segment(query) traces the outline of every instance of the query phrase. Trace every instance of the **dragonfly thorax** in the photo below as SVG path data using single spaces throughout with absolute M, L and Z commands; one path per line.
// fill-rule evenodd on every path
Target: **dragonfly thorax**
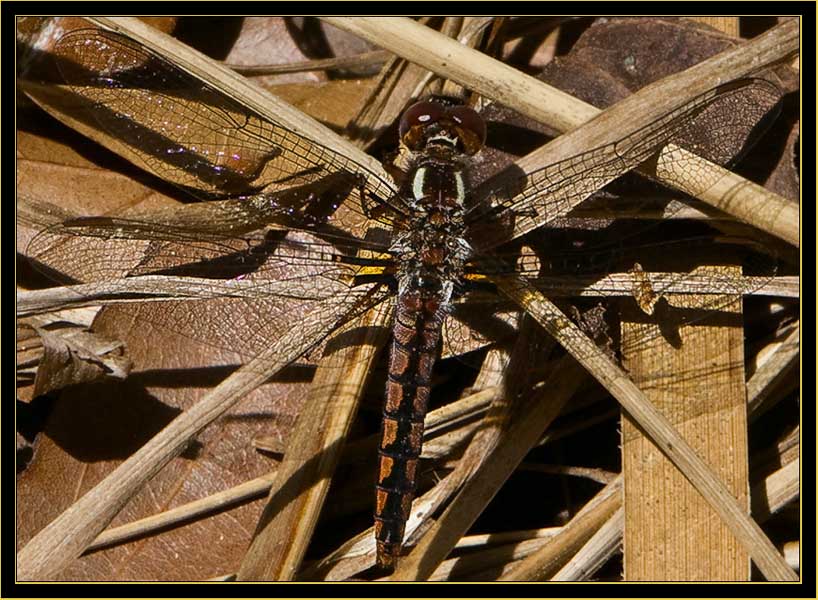
M 449 301 L 454 284 L 462 278 L 464 265 L 471 254 L 471 248 L 465 239 L 464 204 L 466 192 L 465 175 L 465 166 L 459 156 L 447 156 L 435 155 L 420 159 L 408 172 L 403 192 L 406 203 L 413 211 L 407 227 L 396 236 L 391 249 L 397 255 L 399 293 L 418 288 L 436 296 L 444 303 Z

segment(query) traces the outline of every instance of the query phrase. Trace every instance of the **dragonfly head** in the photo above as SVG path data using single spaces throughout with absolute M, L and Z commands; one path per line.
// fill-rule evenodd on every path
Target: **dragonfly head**
M 411 151 L 421 151 L 432 145 L 446 145 L 469 155 L 474 155 L 482 148 L 486 137 L 486 126 L 481 116 L 469 107 L 461 104 L 454 104 L 443 98 L 433 98 L 414 103 L 402 115 L 399 129 L 401 140 Z

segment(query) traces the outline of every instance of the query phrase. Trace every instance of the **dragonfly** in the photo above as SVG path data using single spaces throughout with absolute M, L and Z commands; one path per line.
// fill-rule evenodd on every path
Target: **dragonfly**
M 450 97 L 429 97 L 411 105 L 399 119 L 399 141 L 408 157 L 392 179 L 280 121 L 237 102 L 149 48 L 121 34 L 96 28 L 67 32 L 54 46 L 62 87 L 70 99 L 73 117 L 118 139 L 124 156 L 205 202 L 147 215 L 76 217 L 52 225 L 35 236 L 26 252 L 37 265 L 100 296 L 113 291 L 120 278 L 142 277 L 148 286 L 155 275 L 193 278 L 206 284 L 203 298 L 171 301 L 167 311 L 152 311 L 147 319 L 181 335 L 202 340 L 205 322 L 222 324 L 205 342 L 253 357 L 294 326 L 292 306 L 307 303 L 319 310 L 332 306 L 331 326 L 313 341 L 312 349 L 337 328 L 385 301 L 395 304 L 381 432 L 374 516 L 377 566 L 389 571 L 397 564 L 414 495 L 433 370 L 449 322 L 468 311 L 469 285 L 486 285 L 486 278 L 520 274 L 536 281 L 542 268 L 508 260 L 509 248 L 543 224 L 563 216 L 606 183 L 638 166 L 718 103 L 755 91 L 777 96 L 777 86 L 760 78 L 729 82 L 683 104 L 656 121 L 611 143 L 529 172 L 511 182 L 475 191 L 470 171 L 486 142 L 487 125 L 476 110 Z M 223 307 L 213 310 L 207 299 L 235 299 L 257 317 L 252 323 L 236 322 Z M 726 277 L 715 284 L 727 293 L 745 293 L 746 284 Z

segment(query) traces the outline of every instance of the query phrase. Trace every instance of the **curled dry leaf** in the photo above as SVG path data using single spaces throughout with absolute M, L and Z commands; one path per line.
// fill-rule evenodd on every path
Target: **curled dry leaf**
M 32 317 L 18 324 L 20 328 L 35 332 L 41 343 L 41 356 L 37 365 L 31 397 L 35 397 L 45 393 L 72 385 L 110 378 L 122 380 L 129 374 L 132 364 L 125 352 L 125 348 L 122 342 L 86 330 L 74 324 L 62 322 L 49 323 L 43 317 Z M 33 342 L 34 338 L 28 337 L 28 342 Z

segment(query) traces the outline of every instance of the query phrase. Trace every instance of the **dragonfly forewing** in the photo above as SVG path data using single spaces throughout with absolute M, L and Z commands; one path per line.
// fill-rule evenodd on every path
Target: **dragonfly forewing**
M 56 43 L 54 50 L 66 97 L 43 103 L 45 107 L 104 132 L 108 137 L 101 141 L 136 164 L 202 198 L 247 195 L 264 191 L 271 193 L 315 183 L 328 176 L 345 173 L 358 179 L 366 194 L 359 194 L 354 209 L 366 218 L 375 218 L 389 225 L 407 211 L 394 194 L 394 185 L 366 167 L 300 134 L 274 115 L 262 115 L 174 65 L 152 50 L 119 34 L 102 30 L 82 29 L 69 32 Z M 35 87 L 31 96 L 38 98 Z

